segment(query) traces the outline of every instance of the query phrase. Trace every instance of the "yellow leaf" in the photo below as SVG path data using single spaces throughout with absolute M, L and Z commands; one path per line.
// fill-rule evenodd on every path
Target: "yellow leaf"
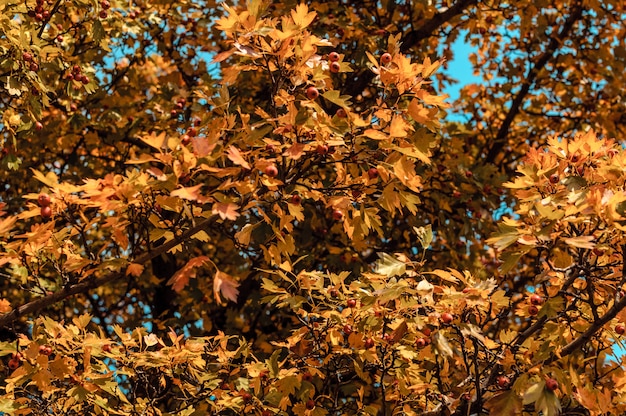
M 377 130 L 373 129 L 367 129 L 364 133 L 365 136 L 375 140 L 387 140 L 388 138 L 389 137 L 385 134 Z
M 295 24 L 301 28 L 307 27 L 314 20 L 316 16 L 316 12 L 308 12 L 308 7 L 304 4 L 299 4 L 295 10 L 291 10 L 291 16 Z
M 252 230 L 253 232 L 254 226 L 251 224 L 246 224 L 240 231 L 235 234 L 235 238 L 239 244 L 241 244 L 245 246 L 248 246 L 250 242 L 251 236 Z
M 410 116 L 417 122 L 423 124 L 427 124 L 433 121 L 437 113 L 437 109 L 435 108 L 430 109 L 425 107 L 419 103 L 417 99 L 414 98 L 409 105 L 408 110 Z
M 574 247 L 588 249 L 592 249 L 596 246 L 593 242 L 594 238 L 593 236 L 578 236 L 576 237 L 563 238 L 563 241 L 567 244 Z
M 157 136 L 154 132 L 150 134 L 142 137 L 141 138 L 142 141 L 155 149 L 160 150 L 167 147 L 166 133 L 163 132 Z
M 406 123 L 402 116 L 396 116 L 393 117 L 390 128 L 390 137 L 407 137 L 407 131 L 411 129 L 410 125 Z

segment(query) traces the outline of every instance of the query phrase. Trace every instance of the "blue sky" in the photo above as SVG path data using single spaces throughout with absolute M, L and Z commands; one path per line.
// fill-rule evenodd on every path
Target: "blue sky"
M 445 86 L 444 91 L 446 94 L 450 95 L 449 102 L 451 102 L 459 98 L 460 90 L 464 85 L 481 82 L 481 78 L 473 75 L 473 69 L 469 59 L 470 53 L 477 51 L 469 45 L 465 40 L 465 35 L 461 34 L 457 39 L 452 46 L 452 50 L 454 55 L 452 59 L 448 62 L 448 68 L 444 71 L 449 75 L 459 81 L 457 84 Z

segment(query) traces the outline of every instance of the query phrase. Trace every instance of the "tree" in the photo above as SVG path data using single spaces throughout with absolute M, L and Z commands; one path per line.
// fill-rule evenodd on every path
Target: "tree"
M 623 356 L 613 353 L 625 331 L 624 256 L 626 251 L 623 131 L 624 10 L 622 2 L 583 2 L 371 1 L 249 2 L 245 5 L 176 1 L 159 2 L 7 0 L 1 4 L 2 191 L 0 203 L 0 309 L 2 372 L 0 411 L 9 414 L 273 414 L 316 415 L 371 414 L 619 414 L 625 411 Z M 439 90 L 455 76 L 445 70 L 459 36 L 476 46 L 472 65 L 485 82 L 464 87 L 459 99 L 451 103 Z M 445 121 L 446 111 L 458 113 L 465 121 Z

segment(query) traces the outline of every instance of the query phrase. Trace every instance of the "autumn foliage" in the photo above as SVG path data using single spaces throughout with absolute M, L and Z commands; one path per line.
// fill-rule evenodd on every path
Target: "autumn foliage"
M 626 413 L 626 377 L 621 343 L 626 323 L 626 153 L 623 149 L 624 10 L 621 2 L 558 1 L 541 7 L 538 2 L 410 1 L 213 2 L 159 1 L 6 0 L 0 4 L 1 158 L 0 239 L 0 414 L 219 415 L 597 415 Z M 441 92 L 456 76 L 448 67 L 460 36 L 476 48 L 469 61 L 482 82 L 465 86 L 454 100 Z

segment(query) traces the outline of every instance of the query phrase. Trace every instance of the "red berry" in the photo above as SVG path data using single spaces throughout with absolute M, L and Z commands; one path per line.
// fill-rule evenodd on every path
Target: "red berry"
M 58 42 L 63 42 L 63 36 L 61 35 L 57 35 L 56 40 Z
M 340 221 L 343 219 L 343 215 L 342 211 L 338 210 L 334 210 L 332 216 L 335 221 Z
M 104 0 L 100 2 L 101 7 L 106 10 L 110 8 L 111 5 L 110 5 L 109 1 L 105 0 Z
M 347 305 L 349 308 L 353 308 L 355 307 L 357 303 L 355 299 L 351 299 L 347 300 Z
M 301 202 L 301 197 L 299 195 L 295 194 L 291 196 L 290 201 L 291 203 L 295 205 L 299 205 Z
M 528 313 L 532 316 L 533 316 L 537 315 L 538 311 L 538 310 L 537 306 L 533 305 L 530 305 L 528 308 Z
M 197 134 L 197 129 L 195 127 L 191 127 L 187 130 L 187 134 L 191 137 L 195 137 Z
M 35 129 L 38 130 L 42 130 L 43 128 L 43 124 L 40 122 L 36 122 L 35 125 Z
M 417 338 L 415 342 L 417 348 L 419 349 L 424 348 L 427 344 L 426 340 L 423 338 Z
M 549 390 L 554 391 L 554 390 L 558 389 L 559 385 L 557 381 L 555 379 L 549 378 L 546 381 L 546 386 Z
M 471 178 L 473 175 L 474 174 L 470 171 L 466 171 L 465 174 L 465 175 L 467 178 Z
M 331 62 L 330 67 L 329 65 L 330 71 L 330 72 L 334 73 L 338 73 L 341 69 L 341 66 L 339 62 Z
M 328 57 L 331 62 L 334 62 L 338 61 L 340 57 L 338 53 L 336 52 L 331 52 Z
M 31 62 L 29 66 L 29 70 L 34 72 L 38 71 L 39 67 L 39 65 L 35 62 Z
M 379 174 L 377 168 L 373 167 L 368 170 L 368 175 L 370 179 L 374 179 L 378 177 Z
M 87 84 L 90 82 L 89 78 L 87 76 L 83 75 L 81 78 L 81 82 L 86 85 Z
M 615 326 L 615 332 L 620 335 L 624 334 L 626 331 L 625 325 L 619 324 Z
M 278 172 L 278 170 L 275 165 L 268 165 L 265 169 L 264 171 L 266 175 L 270 177 L 274 177 L 277 176 Z
M 99 14 L 99 17 L 102 19 L 106 19 L 108 15 L 108 14 L 106 10 L 101 10 Z
M 70 110 L 73 111 L 77 111 L 78 107 L 77 107 L 76 103 L 71 103 L 70 106 Z
M 110 344 L 106 344 L 102 346 L 102 351 L 105 352 L 109 353 L 113 350 L 112 349 Z
M 9 369 L 14 370 L 16 370 L 19 366 L 20 364 L 19 359 L 18 359 L 14 357 L 9 360 L 8 365 Z
M 314 100 L 318 98 L 319 97 L 319 93 L 318 89 L 313 86 L 310 86 L 306 91 L 306 95 L 309 100 Z
M 51 217 L 52 215 L 52 211 L 50 207 L 48 206 L 42 206 L 40 210 L 40 215 L 41 213 L 42 218 L 47 219 Z
M 315 401 L 311 399 L 306 402 L 306 408 L 310 410 L 315 408 Z
M 76 73 L 76 74 L 81 72 L 81 67 L 78 65 L 74 65 L 72 69 L 73 72 Z
M 186 145 L 185 146 L 191 142 L 191 139 L 189 135 L 187 134 L 185 134 L 181 136 L 181 141 L 182 145 Z
M 51 199 L 49 195 L 47 194 L 43 194 L 43 193 L 38 196 L 38 202 L 41 207 L 45 207 L 50 205 L 51 201 Z
M 392 61 L 392 57 L 391 54 L 387 53 L 384 53 L 381 57 L 381 61 L 383 64 L 387 64 L 391 62 Z
M 273 414 L 270 410 L 267 409 L 262 412 L 261 416 L 273 416 L 274 412 Z
M 318 145 L 316 149 L 316 152 L 321 155 L 323 155 L 327 154 L 329 149 L 327 145 Z
M 372 348 L 375 344 L 374 340 L 371 338 L 367 338 L 364 343 L 365 348 L 367 349 Z
M 440 317 L 442 323 L 447 324 L 448 324 L 452 323 L 453 319 L 454 319 L 452 314 L 448 313 L 442 313 Z
M 48 10 L 44 10 L 42 13 L 42 18 L 45 20 L 49 19 L 50 15 L 50 11 Z
M 345 324 L 343 328 L 343 332 L 347 335 L 351 334 L 353 330 L 351 325 L 349 324 Z
M 337 110 L 335 115 L 340 118 L 344 118 L 348 116 L 347 115 L 346 111 L 342 108 L 341 108 Z
M 251 401 L 252 399 L 252 395 L 250 393 L 246 392 L 245 391 L 242 395 L 242 397 L 245 403 L 247 403 Z
M 302 380 L 304 381 L 311 382 L 313 379 L 313 377 L 311 373 L 309 372 L 307 372 L 302 375 Z
M 458 199 L 459 198 L 461 197 L 461 192 L 457 190 L 454 190 L 452 194 L 453 197 Z
M 540 296 L 536 294 L 534 294 L 530 296 L 530 301 L 532 305 L 540 305 L 544 303 L 544 299 Z
M 266 144 L 265 150 L 272 153 L 275 152 L 275 146 L 271 144 Z
M 549 179 L 550 183 L 555 184 L 557 184 L 558 183 L 560 179 L 558 174 L 555 173 L 551 175 Z
M 22 59 L 27 62 L 29 62 L 31 61 L 33 57 L 31 53 L 27 52 L 24 52 L 22 56 Z
M 497 379 L 497 383 L 500 388 L 504 388 L 508 387 L 510 383 L 510 379 L 508 377 L 504 376 L 499 376 Z

